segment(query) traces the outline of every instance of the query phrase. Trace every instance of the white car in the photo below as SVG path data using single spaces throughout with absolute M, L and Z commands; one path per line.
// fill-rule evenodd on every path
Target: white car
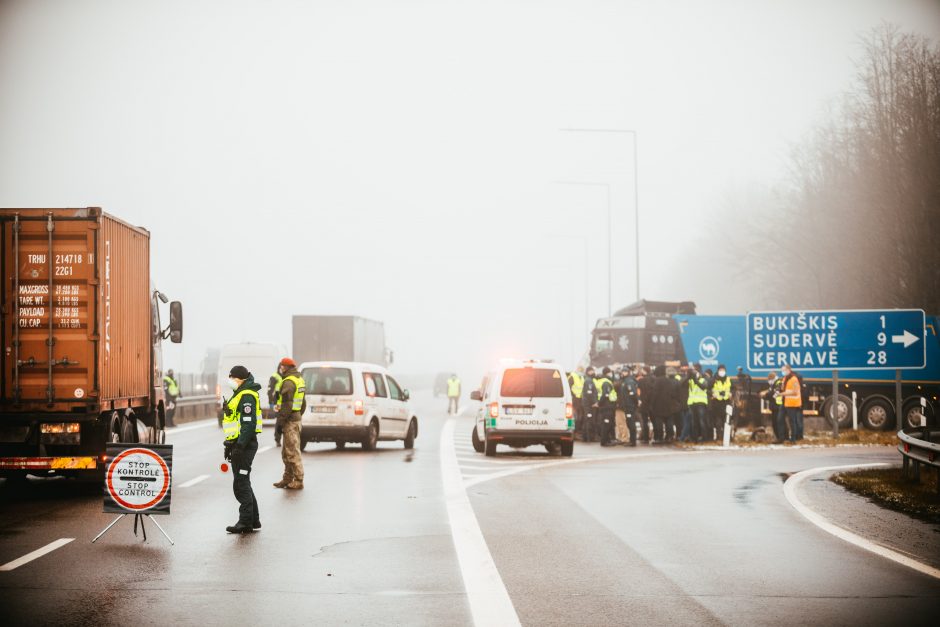
M 476 451 L 493 457 L 500 443 L 519 448 L 542 444 L 551 453 L 558 447 L 563 456 L 573 456 L 574 424 L 572 398 L 566 375 L 561 367 L 550 362 L 530 361 L 502 362 L 500 368 L 485 377 L 482 389 L 471 392 L 471 399 L 483 403 L 478 410 L 472 441 Z
M 299 367 L 306 386 L 306 409 L 302 415 L 301 428 L 301 449 L 309 442 L 334 442 L 340 450 L 349 442 L 360 443 L 365 450 L 373 450 L 379 441 L 403 440 L 405 449 L 412 449 L 418 433 L 418 420 L 409 404 L 409 394 L 382 366 L 355 362 L 305 362 Z

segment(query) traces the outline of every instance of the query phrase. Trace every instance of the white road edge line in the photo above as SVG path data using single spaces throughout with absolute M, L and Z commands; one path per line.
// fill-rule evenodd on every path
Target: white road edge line
M 259 449 L 256 453 L 257 454 L 263 453 L 267 451 L 272 449 L 273 447 L 272 445 L 268 445 Z
M 443 487 L 452 537 L 474 623 L 479 627 L 520 625 L 519 619 L 484 538 L 466 492 L 455 452 L 453 439 L 455 420 L 451 417 L 443 426 L 440 444 L 440 455 Z
M 207 419 L 205 420 L 184 426 L 167 428 L 166 433 L 168 436 L 180 433 L 203 428 L 218 424 L 217 419 Z
M 206 474 L 200 475 L 178 486 L 180 488 L 187 488 L 197 484 L 209 478 L 211 476 Z
M 61 538 L 46 545 L 19 558 L 0 566 L 0 571 L 11 571 L 42 556 L 55 550 L 73 541 L 75 538 Z
M 821 529 L 839 538 L 858 547 L 932 577 L 940 579 L 940 570 L 917 561 L 886 547 L 882 546 L 834 524 L 824 517 L 814 511 L 800 501 L 797 492 L 801 483 L 811 476 L 829 471 L 867 468 L 891 465 L 887 463 L 869 463 L 837 466 L 817 467 L 795 473 L 786 480 L 783 487 L 784 493 L 791 506 L 799 512 L 805 518 Z

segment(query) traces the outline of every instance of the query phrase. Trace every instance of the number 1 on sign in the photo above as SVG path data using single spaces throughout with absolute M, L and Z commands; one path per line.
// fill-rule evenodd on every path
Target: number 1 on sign
M 879 315 L 880 318 L 882 329 L 885 329 L 885 316 L 883 315 Z

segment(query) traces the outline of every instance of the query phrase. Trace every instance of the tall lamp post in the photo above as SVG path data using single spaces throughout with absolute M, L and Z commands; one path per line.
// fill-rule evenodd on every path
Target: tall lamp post
M 638 164 L 637 141 L 637 131 L 633 129 L 603 128 L 563 128 L 559 131 L 565 132 L 588 133 L 632 134 L 633 143 L 634 191 L 635 227 L 635 254 L 636 276 L 636 300 L 640 301 L 640 263 L 639 240 L 639 218 L 638 195 Z
M 611 231 L 611 203 L 610 184 L 601 182 L 573 181 L 555 181 L 556 184 L 567 185 L 593 187 L 602 187 L 606 189 L 607 207 L 607 242 L 608 280 L 608 318 L 612 313 L 612 298 L 611 294 L 612 278 L 612 261 L 611 250 L 612 252 L 611 240 L 612 236 Z

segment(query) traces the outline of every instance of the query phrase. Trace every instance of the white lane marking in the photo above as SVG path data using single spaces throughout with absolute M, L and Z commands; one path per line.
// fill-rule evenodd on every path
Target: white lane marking
M 75 538 L 61 538 L 46 545 L 19 558 L 0 566 L 0 571 L 10 571 L 15 569 L 65 545 L 73 541 Z
M 528 471 L 557 466 L 600 461 L 631 460 L 667 456 L 701 454 L 705 452 L 691 451 L 677 451 L 673 452 L 663 452 L 640 454 L 608 455 L 567 459 L 526 465 L 520 465 L 501 471 L 466 480 L 462 484 L 465 489 L 481 483 Z
M 467 405 L 463 405 L 463 406 L 458 407 L 457 414 L 455 415 L 461 416 L 466 411 L 467 407 Z
M 804 517 L 818 527 L 831 534 L 851 544 L 922 573 L 940 580 L 940 570 L 917 561 L 886 547 L 874 543 L 834 524 L 824 517 L 814 511 L 800 501 L 797 492 L 800 484 L 810 476 L 829 471 L 889 466 L 887 463 L 869 463 L 837 466 L 819 467 L 801 471 L 790 476 L 785 482 L 783 487 L 785 496 L 791 505 Z
M 272 445 L 268 445 L 259 449 L 258 450 L 256 454 L 260 454 L 272 449 L 273 447 Z
M 193 430 L 205 428 L 213 425 L 217 425 L 218 423 L 217 419 L 209 419 L 197 422 L 184 426 L 167 428 L 166 433 L 168 436 Z
M 508 626 L 520 625 L 519 619 L 484 538 L 478 522 L 462 483 L 463 479 L 455 454 L 453 438 L 455 422 L 451 417 L 443 426 L 440 445 L 440 455 L 443 487 L 453 541 L 473 618 L 474 624 L 480 627 L 493 625 Z
M 209 478 L 211 476 L 206 474 L 200 475 L 178 486 L 180 488 L 187 488 L 197 484 Z

